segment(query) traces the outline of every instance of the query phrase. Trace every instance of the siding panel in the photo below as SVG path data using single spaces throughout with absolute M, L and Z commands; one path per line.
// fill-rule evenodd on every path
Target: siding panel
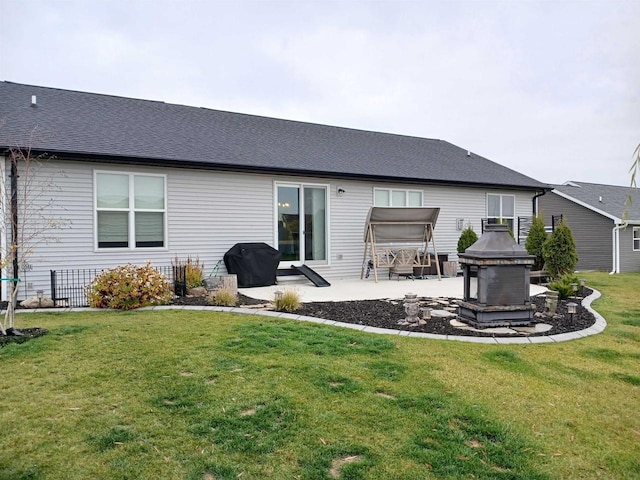
M 639 225 L 630 225 L 625 229 L 620 229 L 620 273 L 635 272 L 640 272 L 640 251 L 633 251 L 633 227 Z
M 612 254 L 613 243 L 612 238 L 613 221 L 587 208 L 570 201 L 556 194 L 550 192 L 538 199 L 539 209 L 545 220 L 545 225 L 551 226 L 551 215 L 563 215 L 572 231 L 579 259 L 576 270 L 591 270 L 610 271 L 613 265 Z
M 490 191 L 480 188 L 433 186 L 290 176 L 131 166 L 92 163 L 51 161 L 43 165 L 42 174 L 53 178 L 56 204 L 45 213 L 68 220 L 67 225 L 55 232 L 56 241 L 36 246 L 30 261 L 32 269 L 24 272 L 23 297 L 33 295 L 37 289 L 42 289 L 49 295 L 49 269 L 108 268 L 127 263 L 143 263 L 148 260 L 159 266 L 169 266 L 174 257 L 199 256 L 207 274 L 230 247 L 239 242 L 263 242 L 274 245 L 274 182 L 328 184 L 329 234 L 328 265 L 315 267 L 320 274 L 330 279 L 359 277 L 363 259 L 365 219 L 373 200 L 374 187 L 423 190 L 424 206 L 441 207 L 441 212 L 434 232 L 438 252 L 450 254 L 451 261 L 457 259 L 456 248 L 460 232 L 456 227 L 456 220 L 461 217 L 479 233 L 482 218 L 486 217 L 486 195 Z M 105 251 L 94 250 L 93 174 L 94 170 L 165 174 L 167 179 L 167 247 L 162 249 L 118 250 Z M 516 215 L 532 215 L 531 200 L 534 193 L 492 189 L 491 193 L 510 193 L 516 195 Z M 345 194 L 337 195 L 338 188 L 345 189 Z

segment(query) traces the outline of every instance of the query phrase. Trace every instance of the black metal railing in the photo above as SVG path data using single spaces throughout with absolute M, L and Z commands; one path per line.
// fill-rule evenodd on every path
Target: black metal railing
M 80 307 L 86 307 L 89 303 L 86 294 L 87 287 L 92 281 L 96 275 L 104 271 L 104 269 L 72 269 L 68 270 L 50 270 L 50 279 L 51 297 L 55 306 Z M 173 266 L 156 267 L 155 268 L 167 277 L 174 285 L 175 295 L 182 296 L 186 295 L 186 270 Z
M 525 241 L 532 223 L 533 217 L 529 216 L 520 216 L 516 218 L 517 223 L 514 230 L 514 219 L 503 219 L 503 223 L 507 223 L 518 244 L 523 244 Z M 492 224 L 501 223 L 500 218 L 490 217 L 481 219 L 481 233 L 484 233 L 486 225 Z

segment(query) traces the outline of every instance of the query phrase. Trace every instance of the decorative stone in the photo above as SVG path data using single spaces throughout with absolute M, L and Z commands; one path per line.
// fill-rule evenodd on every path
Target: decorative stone
M 188 291 L 188 295 L 194 297 L 202 297 L 206 296 L 208 290 L 204 287 L 196 287 L 194 288 L 193 288 Z
M 419 320 L 418 316 L 419 312 L 419 302 L 416 294 L 410 293 L 405 295 L 403 305 L 404 309 L 407 316 L 404 321 L 409 324 L 417 324 Z
M 53 300 L 45 297 L 40 300 L 36 297 L 31 297 L 24 300 L 19 304 L 24 308 L 50 308 L 54 307 Z
M 446 310 L 433 310 L 431 313 L 432 317 L 449 318 L 455 317 L 457 316 L 453 313 Z

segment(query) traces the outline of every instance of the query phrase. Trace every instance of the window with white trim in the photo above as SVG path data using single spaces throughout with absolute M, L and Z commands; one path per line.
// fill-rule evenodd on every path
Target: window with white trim
M 374 188 L 374 206 L 378 206 L 403 207 L 407 206 L 412 207 L 421 207 L 423 204 L 423 191 L 418 190 L 390 189 Z
M 640 227 L 633 227 L 633 250 L 636 251 L 640 251 Z
M 166 243 L 166 176 L 126 173 L 104 172 L 95 172 L 96 240 L 97 248 L 126 248 L 165 247 Z
M 504 223 L 508 224 L 510 230 L 514 233 L 515 217 L 515 195 L 497 194 L 487 194 L 487 215 L 489 223 Z

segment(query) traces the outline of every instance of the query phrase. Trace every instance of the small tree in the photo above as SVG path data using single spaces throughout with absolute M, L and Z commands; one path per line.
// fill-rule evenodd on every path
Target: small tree
M 558 279 L 564 275 L 572 273 L 578 261 L 578 257 L 575 244 L 571 230 L 564 219 L 555 229 L 547 241 L 543 244 L 543 254 L 546 268 L 552 278 Z
M 465 252 L 465 250 L 475 243 L 478 239 L 477 235 L 471 226 L 469 225 L 462 233 L 458 241 L 457 248 L 458 253 L 460 254 Z
M 55 203 L 53 193 L 60 190 L 54 181 L 54 177 L 63 176 L 62 172 L 45 172 L 43 168 L 46 155 L 37 155 L 33 153 L 30 146 L 36 133 L 36 128 L 27 135 L 26 141 L 27 147 L 10 147 L 6 153 L 8 162 L 10 182 L 0 181 L 0 231 L 3 236 L 9 234 L 8 245 L 2 256 L 0 265 L 5 277 L 15 279 L 8 282 L 8 303 L 4 318 L 0 323 L 0 333 L 4 335 L 14 328 L 16 302 L 21 284 L 19 278 L 29 264 L 28 260 L 38 245 L 59 241 L 54 232 L 65 227 L 67 222 L 55 216 L 54 211 Z M 5 122 L 0 121 L 0 129 Z
M 532 268 L 534 270 L 542 270 L 544 265 L 543 247 L 548 238 L 548 235 L 545 229 L 543 217 L 537 215 L 533 217 L 533 221 L 531 226 L 525 243 L 525 247 L 528 253 L 535 256 L 536 258 L 535 262 Z

